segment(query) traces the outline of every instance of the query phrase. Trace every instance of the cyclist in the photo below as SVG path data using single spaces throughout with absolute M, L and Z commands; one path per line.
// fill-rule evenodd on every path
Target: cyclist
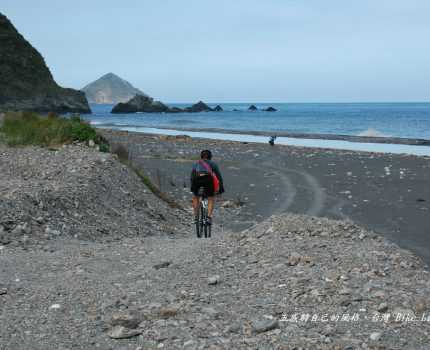
M 214 197 L 215 193 L 212 175 L 215 175 L 219 181 L 219 194 L 223 193 L 224 189 L 222 176 L 218 166 L 212 159 L 212 154 L 210 150 L 203 150 L 200 155 L 201 159 L 193 164 L 191 175 L 191 190 L 193 194 L 192 202 L 195 220 L 196 222 L 198 219 L 198 213 L 200 202 L 199 189 L 203 187 L 205 195 L 208 197 L 208 224 L 212 225 L 212 215 L 214 208 Z

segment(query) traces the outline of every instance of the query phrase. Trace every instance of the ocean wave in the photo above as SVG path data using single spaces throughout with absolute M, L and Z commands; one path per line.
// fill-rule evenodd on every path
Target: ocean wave
M 385 134 L 373 128 L 368 128 L 368 129 L 364 131 L 359 133 L 357 136 L 370 137 L 391 137 L 391 135 L 387 134 Z

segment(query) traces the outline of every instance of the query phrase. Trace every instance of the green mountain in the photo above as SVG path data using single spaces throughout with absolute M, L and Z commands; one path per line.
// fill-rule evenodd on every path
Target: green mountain
M 8 18 L 0 13 L 0 111 L 17 110 L 25 110 L 41 112 L 46 112 L 53 111 L 62 113 L 67 112 L 89 113 L 91 112 L 84 94 L 79 91 L 60 87 L 55 81 L 41 54 L 18 32 Z

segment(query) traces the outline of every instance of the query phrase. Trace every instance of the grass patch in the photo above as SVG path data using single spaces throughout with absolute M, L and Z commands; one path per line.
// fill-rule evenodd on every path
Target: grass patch
M 69 118 L 64 118 L 54 113 L 50 113 L 46 116 L 42 116 L 36 113 L 30 112 L 9 112 L 4 115 L 3 125 L 0 130 L 6 143 L 11 146 L 34 145 L 50 147 L 75 142 L 88 142 L 91 140 L 100 145 L 101 151 L 108 151 L 108 144 L 102 136 L 98 135 L 95 129 L 88 123 L 84 121 L 78 116 L 73 116 Z
M 166 203 L 172 208 L 183 210 L 185 209 L 181 206 L 173 199 L 164 192 L 159 189 L 144 172 L 143 170 L 135 166 L 130 158 L 130 155 L 127 147 L 120 143 L 116 143 L 111 145 L 111 152 L 118 156 L 119 161 L 134 171 L 137 175 L 142 181 L 145 185 L 153 194 Z
M 135 172 L 152 193 L 165 202 L 172 208 L 183 210 L 184 210 L 182 206 L 181 206 L 173 199 L 159 189 L 143 171 L 132 166 L 130 166 Z

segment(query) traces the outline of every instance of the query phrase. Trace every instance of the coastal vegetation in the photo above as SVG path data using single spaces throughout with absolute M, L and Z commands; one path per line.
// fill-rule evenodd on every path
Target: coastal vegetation
M 41 115 L 33 112 L 9 112 L 4 115 L 3 124 L 0 129 L 4 139 L 8 145 L 12 146 L 31 145 L 35 145 L 47 147 L 55 146 L 75 142 L 84 142 L 98 144 L 101 151 L 108 151 L 109 147 L 106 141 L 96 131 L 90 124 L 84 121 L 77 115 L 69 117 L 61 117 L 55 113 L 50 113 L 46 116 Z
M 143 169 L 134 163 L 132 159 L 126 146 L 120 143 L 115 143 L 110 146 L 111 153 L 116 154 L 119 161 L 135 172 L 135 173 L 141 180 L 145 185 L 153 194 L 166 203 L 172 208 L 183 210 L 183 207 L 166 193 L 161 190 L 159 186 L 155 185 L 149 176 L 145 173 Z

